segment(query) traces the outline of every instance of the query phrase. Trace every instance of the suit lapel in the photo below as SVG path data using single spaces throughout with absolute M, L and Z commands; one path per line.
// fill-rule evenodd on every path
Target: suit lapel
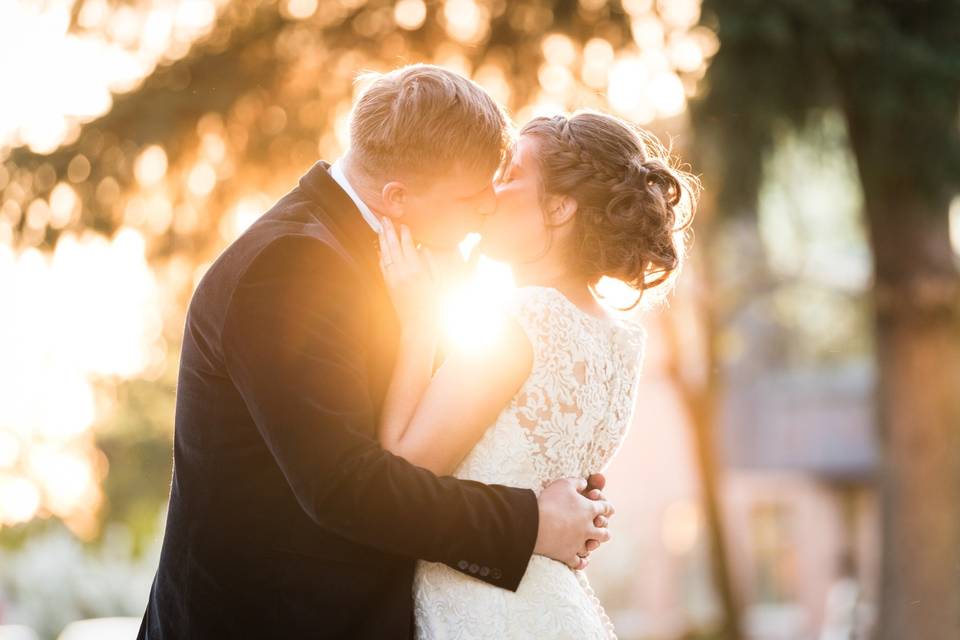
M 319 204 L 329 220 L 336 227 L 331 230 L 347 247 L 353 256 L 364 270 L 367 278 L 383 286 L 378 261 L 378 242 L 376 234 L 367 223 L 353 201 L 333 179 L 329 173 L 329 163 L 319 160 L 300 180 L 300 187 Z
M 367 290 L 370 307 L 368 335 L 368 376 L 370 396 L 378 420 L 393 368 L 395 359 L 400 327 L 379 267 L 378 246 L 377 237 L 351 199 L 333 179 L 329 174 L 329 163 L 320 160 L 300 179 L 300 187 L 319 204 L 325 216 L 322 221 L 351 254 L 361 269 Z

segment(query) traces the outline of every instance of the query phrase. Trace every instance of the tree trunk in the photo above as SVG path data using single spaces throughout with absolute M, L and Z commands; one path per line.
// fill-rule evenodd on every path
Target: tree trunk
M 903 640 L 909 638 L 953 640 L 960 637 L 960 301 L 960 282 L 949 240 L 947 203 L 918 198 L 915 190 L 864 182 L 875 265 L 876 289 L 876 348 L 880 378 L 877 400 L 881 447 L 882 557 L 878 640 Z
M 702 263 L 698 261 L 687 266 L 686 277 L 697 283 L 686 292 L 676 291 L 670 311 L 660 316 L 668 356 L 667 371 L 674 383 L 688 412 L 708 543 L 711 579 L 723 613 L 720 625 L 712 631 L 722 640 L 740 640 L 744 637 L 741 618 L 741 605 L 731 570 L 729 548 L 721 501 L 723 465 L 717 454 L 716 431 L 719 425 L 716 418 L 720 389 L 715 313 L 707 292 L 710 288 L 702 282 Z M 690 335 L 691 325 L 697 325 L 697 335 Z M 689 350 L 701 351 L 691 357 Z

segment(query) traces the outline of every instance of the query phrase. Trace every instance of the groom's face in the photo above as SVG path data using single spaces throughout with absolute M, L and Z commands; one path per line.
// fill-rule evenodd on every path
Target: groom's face
M 455 169 L 445 175 L 425 176 L 420 182 L 407 188 L 401 215 L 394 217 L 396 222 L 408 225 L 415 239 L 423 245 L 436 249 L 451 249 L 457 246 L 467 234 L 478 231 L 485 216 L 493 212 L 496 202 L 493 186 L 493 173 Z

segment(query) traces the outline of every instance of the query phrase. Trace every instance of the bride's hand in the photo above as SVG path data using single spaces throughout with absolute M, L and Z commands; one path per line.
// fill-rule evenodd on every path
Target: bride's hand
M 399 236 L 390 218 L 383 218 L 379 235 L 380 255 L 380 266 L 393 304 L 403 331 L 435 335 L 438 318 L 437 300 L 438 293 L 431 267 L 431 257 L 428 249 L 416 247 L 408 227 L 401 225 Z

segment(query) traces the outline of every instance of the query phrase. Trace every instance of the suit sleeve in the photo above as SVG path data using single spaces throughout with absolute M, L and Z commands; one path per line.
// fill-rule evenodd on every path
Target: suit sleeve
M 374 433 L 374 417 L 367 387 L 362 314 L 360 281 L 346 261 L 331 246 L 311 237 L 289 236 L 276 240 L 262 251 L 243 274 L 231 298 L 224 322 L 222 347 L 229 376 L 241 394 L 263 438 L 302 508 L 318 525 L 351 540 L 395 554 L 439 562 L 498 586 L 516 591 L 535 545 L 538 523 L 537 501 L 532 491 L 436 476 L 382 449 L 367 433 Z

